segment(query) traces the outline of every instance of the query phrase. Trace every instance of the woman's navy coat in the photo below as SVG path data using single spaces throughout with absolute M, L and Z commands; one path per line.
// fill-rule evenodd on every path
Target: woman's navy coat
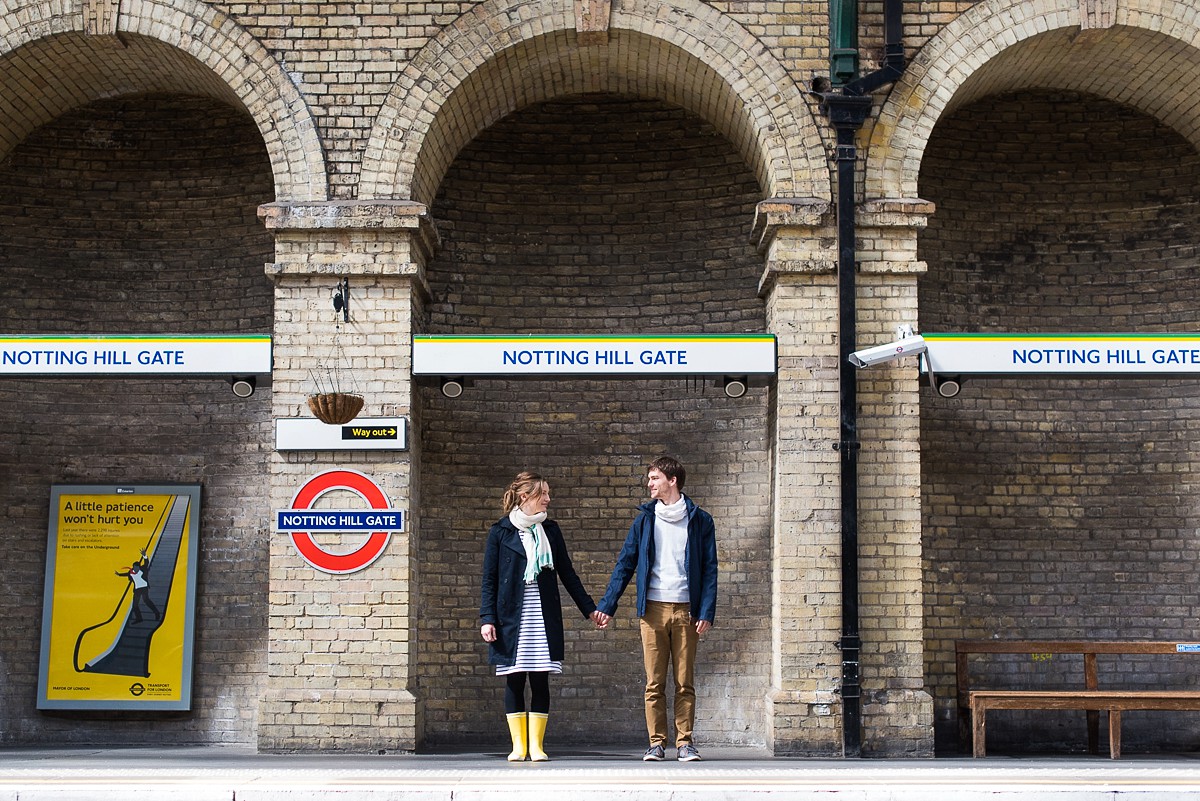
M 488 534 L 484 561 L 480 615 L 482 624 L 493 624 L 498 632 L 496 641 L 490 644 L 489 663 L 502 666 L 511 666 L 515 662 L 524 594 L 524 574 L 527 558 L 517 529 L 506 516 L 492 526 Z M 597 607 L 584 588 L 571 563 L 560 528 L 554 521 L 546 520 L 542 527 L 549 541 L 555 569 L 544 569 L 538 574 L 537 579 L 551 660 L 562 661 L 565 653 L 562 608 L 558 585 L 559 578 L 586 619 Z

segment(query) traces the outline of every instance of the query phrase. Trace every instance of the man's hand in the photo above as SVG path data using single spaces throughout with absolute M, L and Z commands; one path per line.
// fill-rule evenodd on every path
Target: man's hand
M 495 625 L 491 624 L 482 624 L 480 631 L 483 641 L 490 643 L 495 642 L 497 638 Z
M 702 635 L 706 633 L 712 626 L 711 621 L 702 620 L 694 621 L 697 634 Z
M 601 629 L 605 629 L 610 621 L 612 617 L 598 610 L 596 610 L 591 613 L 590 617 L 597 627 Z

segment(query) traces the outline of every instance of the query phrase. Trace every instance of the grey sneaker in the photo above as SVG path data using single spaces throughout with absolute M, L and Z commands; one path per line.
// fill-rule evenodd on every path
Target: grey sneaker
M 647 749 L 642 757 L 643 761 L 663 761 L 665 758 L 665 752 L 662 745 L 652 745 Z
M 682 762 L 701 761 L 702 758 L 697 749 L 689 743 L 678 747 L 678 760 Z

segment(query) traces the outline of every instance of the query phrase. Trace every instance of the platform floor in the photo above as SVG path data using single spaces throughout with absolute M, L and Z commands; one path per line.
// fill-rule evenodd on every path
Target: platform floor
M 422 801 L 480 801 L 503 798 L 524 801 L 618 801 L 649 798 L 676 801 L 765 801 L 769 799 L 820 799 L 824 801 L 1003 801 L 1009 799 L 1048 799 L 1064 801 L 1200 799 L 1200 756 L 1131 756 L 1119 761 L 1083 755 L 1046 758 L 958 758 L 927 760 L 819 760 L 774 758 L 754 749 L 704 749 L 703 763 L 642 763 L 639 751 L 563 749 L 548 763 L 507 764 L 502 753 L 367 756 L 321 755 L 264 755 L 244 747 L 84 748 L 0 748 L 0 801 L 140 801 L 151 798 L 172 801 L 381 801 L 385 799 L 418 799 Z

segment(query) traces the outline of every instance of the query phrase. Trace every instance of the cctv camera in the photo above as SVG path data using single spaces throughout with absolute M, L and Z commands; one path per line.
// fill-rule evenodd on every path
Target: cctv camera
M 909 356 L 920 355 L 926 351 L 926 345 L 923 337 L 919 335 L 913 335 L 887 344 L 853 352 L 849 357 L 851 363 L 860 368 L 877 365 Z

